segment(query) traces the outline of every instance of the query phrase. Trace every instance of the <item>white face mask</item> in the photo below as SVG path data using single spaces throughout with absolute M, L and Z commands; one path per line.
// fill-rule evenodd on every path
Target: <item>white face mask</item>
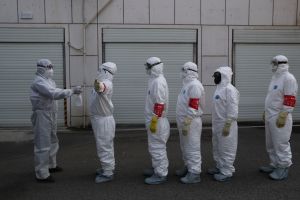
M 278 67 L 277 65 L 273 65 L 272 63 L 272 72 L 275 73 L 277 71 Z
M 147 75 L 151 75 L 151 69 L 146 69 L 146 73 Z
M 182 79 L 186 78 L 187 74 L 186 72 L 181 72 L 180 75 L 181 79 Z
M 54 74 L 54 73 L 53 69 L 47 69 L 45 73 L 45 77 L 48 78 L 52 78 Z

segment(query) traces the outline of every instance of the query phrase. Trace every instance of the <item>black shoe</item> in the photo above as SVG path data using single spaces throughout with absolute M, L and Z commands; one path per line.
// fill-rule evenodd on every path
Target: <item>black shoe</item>
M 62 172 L 63 170 L 64 169 L 58 166 L 54 167 L 56 168 L 49 168 L 49 172 L 51 173 Z
M 40 183 L 54 183 L 55 181 L 51 175 L 49 176 L 45 179 L 42 179 L 36 178 L 36 181 Z

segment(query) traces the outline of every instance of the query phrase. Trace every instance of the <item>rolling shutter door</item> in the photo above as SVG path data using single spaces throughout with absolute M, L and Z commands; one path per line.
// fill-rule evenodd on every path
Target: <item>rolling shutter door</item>
M 300 50 L 299 37 L 299 31 L 272 31 L 260 31 L 256 32 L 250 31 L 241 31 L 235 34 L 238 36 L 235 39 L 235 69 L 235 84 L 240 93 L 239 118 L 240 121 L 260 121 L 264 108 L 264 103 L 270 81 L 272 76 L 270 60 L 276 55 L 281 54 L 287 56 L 289 60 L 290 69 L 289 70 L 299 82 L 300 72 Z M 293 113 L 293 118 L 298 121 L 300 120 L 300 110 L 299 103 L 300 95 L 298 91 L 296 108 Z M 263 40 L 262 34 L 266 38 L 268 35 L 268 39 Z
M 172 30 L 150 29 L 123 29 L 119 30 L 111 29 L 104 30 L 105 57 L 105 61 L 111 61 L 116 63 L 118 67 L 118 72 L 114 79 L 114 88 L 113 101 L 115 108 L 114 116 L 115 116 L 117 123 L 130 124 L 137 124 L 144 123 L 144 115 L 145 97 L 149 78 L 146 73 L 144 64 L 149 57 L 154 56 L 160 57 L 164 64 L 164 74 L 168 83 L 169 91 L 169 108 L 168 117 L 170 122 L 176 122 L 176 107 L 177 97 L 182 86 L 182 81 L 180 77 L 180 69 L 185 62 L 195 60 L 195 45 L 197 32 L 194 30 Z
M 54 65 L 54 79 L 58 87 L 63 88 L 64 86 L 64 72 L 63 47 L 64 29 L 14 29 L 0 28 L 0 91 L 1 95 L 0 104 L 0 126 L 2 127 L 31 126 L 30 117 L 32 112 L 29 98 L 30 92 L 30 86 L 36 73 L 36 61 L 41 58 L 47 58 L 51 60 Z M 63 126 L 64 122 L 64 112 L 63 101 L 59 101 L 58 124 Z

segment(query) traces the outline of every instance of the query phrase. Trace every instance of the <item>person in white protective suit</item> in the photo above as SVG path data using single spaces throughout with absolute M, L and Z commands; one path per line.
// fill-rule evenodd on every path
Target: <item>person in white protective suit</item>
M 197 183 L 201 181 L 200 177 L 201 169 L 201 153 L 200 144 L 202 128 L 202 121 L 201 116 L 203 113 L 205 98 L 204 88 L 198 79 L 198 68 L 196 64 L 192 62 L 186 62 L 182 68 L 181 77 L 183 81 L 183 86 L 178 96 L 176 110 L 177 126 L 179 131 L 180 141 L 180 145 L 182 153 L 183 160 L 185 165 L 183 169 L 175 171 L 177 176 L 181 177 L 180 181 L 187 184 L 192 183 Z
M 36 76 L 33 81 L 30 88 L 31 90 L 30 99 L 32 106 L 32 112 L 31 120 L 33 128 L 34 138 L 34 156 L 35 174 L 37 182 L 54 182 L 54 180 L 50 173 L 58 172 L 62 171 L 62 168 L 58 166 L 56 161 L 56 157 L 59 147 L 59 142 L 57 136 L 57 100 L 62 99 L 69 97 L 73 94 L 80 94 L 82 90 L 78 87 L 71 89 L 61 89 L 57 88 L 55 82 L 52 78 L 54 73 L 52 64 L 50 60 L 46 59 L 40 59 L 37 63 L 37 69 Z
M 98 74 L 96 79 L 94 83 L 94 87 L 91 93 L 90 98 L 90 117 L 93 130 L 96 142 L 97 154 L 99 158 L 101 166 L 96 172 L 95 183 L 100 183 L 107 182 L 113 180 L 114 171 L 115 167 L 114 146 L 115 128 L 116 126 L 113 114 L 114 107 L 112 102 L 113 88 L 113 78 L 117 71 L 117 67 L 115 63 L 110 62 L 106 62 L 99 66 L 98 70 Z
M 268 173 L 270 178 L 276 180 L 282 180 L 287 178 L 289 168 L 292 164 L 292 155 L 289 141 L 290 139 L 293 124 L 292 117 L 292 112 L 296 104 L 296 99 L 298 87 L 296 79 L 289 71 L 288 58 L 282 55 L 277 55 L 271 60 L 273 74 L 265 101 L 265 108 L 263 117 L 265 124 L 266 144 L 266 148 L 269 155 L 270 164 L 267 166 L 260 167 L 260 171 L 264 173 Z
M 237 148 L 238 136 L 238 130 L 237 121 L 238 115 L 239 93 L 237 89 L 231 84 L 231 80 L 233 72 L 231 68 L 227 66 L 222 66 L 217 69 L 213 75 L 215 84 L 217 85 L 213 98 L 212 115 L 212 136 L 213 152 L 213 156 L 216 166 L 208 170 L 208 174 L 214 175 L 214 179 L 221 182 L 230 180 L 232 176 L 235 171 L 233 164 L 235 160 Z
M 170 133 L 170 126 L 167 117 L 169 95 L 168 86 L 165 78 L 163 74 L 163 64 L 160 58 L 156 57 L 150 57 L 147 61 L 145 65 L 147 74 L 149 75 L 148 86 L 145 104 L 145 123 L 147 131 L 148 139 L 148 149 L 152 159 L 152 169 L 145 170 L 144 175 L 149 176 L 145 180 L 145 184 L 159 184 L 163 183 L 167 181 L 168 168 L 169 162 L 167 157 L 166 144 L 168 140 Z

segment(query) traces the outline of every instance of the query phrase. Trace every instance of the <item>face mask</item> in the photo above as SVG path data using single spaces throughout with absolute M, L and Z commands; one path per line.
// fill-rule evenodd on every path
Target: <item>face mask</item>
M 214 83 L 217 84 L 219 84 L 221 81 L 221 73 L 219 72 L 215 72 L 213 75 L 214 79 Z
M 54 74 L 54 73 L 53 69 L 47 69 L 45 73 L 46 78 L 52 78 Z
M 151 75 L 151 69 L 146 69 L 146 73 L 147 75 Z
M 272 64 L 272 72 L 275 73 L 277 71 L 278 67 L 277 65 Z

